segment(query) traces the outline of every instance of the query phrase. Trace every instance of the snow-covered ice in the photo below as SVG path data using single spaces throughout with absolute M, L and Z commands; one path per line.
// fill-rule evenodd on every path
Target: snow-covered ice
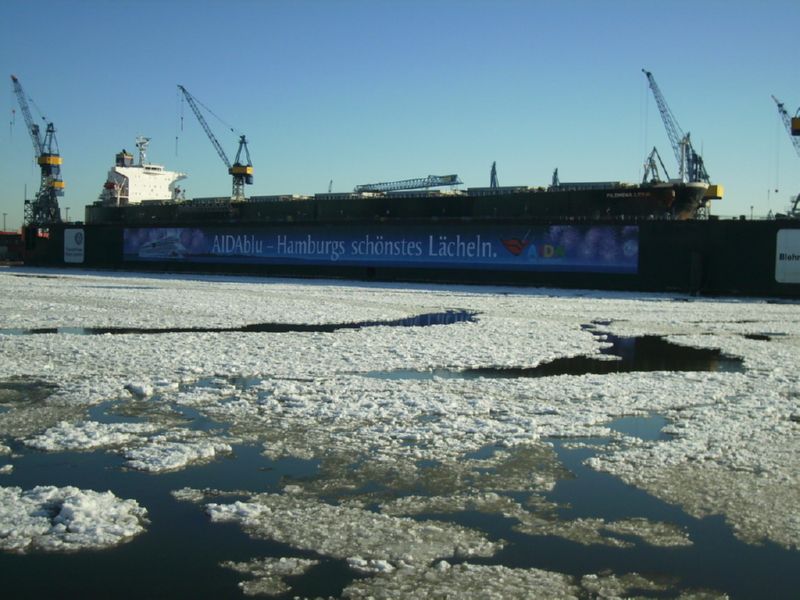
M 331 505 L 317 500 L 282 494 L 260 494 L 249 499 L 228 504 L 210 503 L 205 507 L 213 522 L 237 522 L 252 536 L 287 543 L 297 548 L 312 550 L 329 557 L 382 560 L 395 566 L 406 564 L 425 564 L 441 557 L 491 556 L 503 544 L 490 541 L 477 532 L 450 523 L 429 521 L 421 522 L 406 518 L 394 517 L 352 507 Z
M 141 434 L 156 431 L 160 427 L 150 423 L 123 423 L 107 424 L 90 421 L 71 423 L 63 421 L 48 429 L 41 434 L 24 440 L 25 445 L 36 449 L 54 452 L 73 450 L 91 450 L 96 448 L 120 446 L 139 438 Z
M 351 600 L 388 600 L 398 598 L 417 600 L 433 598 L 458 598 L 468 600 L 550 600 L 556 598 L 566 600 L 577 600 L 581 598 L 616 598 L 643 597 L 642 592 L 647 591 L 662 595 L 668 588 L 663 584 L 635 573 L 618 576 L 612 574 L 588 575 L 578 578 L 539 569 L 514 569 L 501 566 L 476 565 L 467 563 L 452 565 L 445 561 L 425 569 L 404 568 L 385 574 L 356 581 L 343 590 L 342 597 Z M 686 590 L 679 598 L 702 600 L 725 600 L 727 596 L 703 590 Z
M 79 489 L 74 487 L 37 486 L 30 490 L 23 490 L 17 487 L 0 487 L 0 548 L 16 552 L 49 551 L 67 551 L 108 548 L 127 541 L 145 530 L 147 511 L 134 500 L 117 498 L 113 493 Z
M 422 564 L 407 581 L 402 552 L 361 534 L 370 526 L 393 535 L 407 525 L 405 516 L 422 512 L 479 510 L 516 519 L 520 530 L 584 541 L 616 539 L 656 545 L 691 543 L 680 530 L 651 521 L 590 519 L 556 524 L 543 497 L 564 474 L 550 437 L 579 443 L 585 438 L 609 438 L 612 443 L 598 446 L 587 463 L 696 516 L 721 515 L 745 543 L 774 542 L 788 548 L 800 547 L 800 523 L 796 508 L 800 492 L 800 304 L 753 299 L 671 297 L 667 295 L 525 289 L 332 283 L 233 278 L 114 275 L 75 271 L 55 272 L 51 278 L 29 277 L 24 271 L 0 273 L 0 381 L 37 380 L 53 387 L 51 394 L 34 402 L 4 402 L 0 418 L 0 439 L 58 445 L 56 432 L 89 437 L 87 410 L 104 402 L 153 406 L 147 421 L 173 432 L 174 422 L 159 421 L 157 407 L 188 408 L 221 425 L 225 435 L 141 432 L 122 449 L 131 467 L 157 470 L 187 467 L 229 452 L 233 441 L 261 446 L 266 457 L 314 459 L 320 464 L 316 476 L 293 482 L 282 494 L 256 495 L 238 503 L 208 503 L 212 518 L 239 522 L 249 533 L 350 560 L 376 576 L 351 587 L 351 598 L 378 580 L 413 585 L 424 568 L 426 581 L 473 576 L 466 568 L 437 569 L 429 562 L 461 551 L 488 552 L 492 544 L 476 532 L 443 523 L 441 537 L 411 529 L 417 540 L 431 538 L 412 552 Z M 659 335 L 676 344 L 717 350 L 743 359 L 743 372 L 634 372 L 525 378 L 391 377 L 393 371 L 449 371 L 485 367 L 534 367 L 558 358 L 599 355 L 609 336 Z M 447 310 L 474 311 L 475 321 L 427 327 L 372 327 L 326 332 L 248 333 L 206 331 L 127 335 L 15 334 L 2 331 L 44 327 L 219 328 L 266 322 L 320 324 L 391 320 Z M 659 415 L 667 419 L 669 436 L 652 442 L 616 432 L 610 426 L 616 418 L 634 415 Z M 591 581 L 570 581 L 559 590 L 587 590 Z M 381 497 L 368 484 L 375 482 L 391 493 Z M 335 538 L 318 539 L 324 523 Z M 351 530 L 336 530 L 340 520 L 349 521 Z M 514 572 L 508 581 L 532 576 Z M 322 499 L 339 498 L 338 506 Z M 135 434 L 123 428 L 116 435 Z
M 174 430 L 161 435 L 154 436 L 145 444 L 123 450 L 127 460 L 126 465 L 133 469 L 154 472 L 160 472 L 178 470 L 192 464 L 204 463 L 213 460 L 219 456 L 231 453 L 232 449 L 230 444 L 203 433 L 186 430 Z
M 283 594 L 292 589 L 285 581 L 285 577 L 301 575 L 320 562 L 318 560 L 280 557 L 276 558 L 255 559 L 245 562 L 225 561 L 222 566 L 250 576 L 252 578 L 238 583 L 243 593 L 248 596 L 256 596 L 260 595 L 275 596 Z

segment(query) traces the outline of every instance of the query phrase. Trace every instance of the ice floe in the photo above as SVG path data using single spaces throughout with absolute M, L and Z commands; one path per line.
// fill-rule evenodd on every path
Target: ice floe
M 502 546 L 502 542 L 492 542 L 480 533 L 451 523 L 429 521 L 423 522 L 380 514 L 358 508 L 331 505 L 314 499 L 278 494 L 259 494 L 249 499 L 228 504 L 208 503 L 205 509 L 214 522 L 238 522 L 251 536 L 273 540 L 335 558 L 384 561 L 394 566 L 406 564 L 426 564 L 437 558 L 452 557 L 491 556 Z
M 134 500 L 119 498 L 110 492 L 100 492 L 72 487 L 37 486 L 29 490 L 23 490 L 18 487 L 0 487 L 0 549 L 16 552 L 49 551 L 70 551 L 107 548 L 124 542 L 144 531 L 148 512 Z
M 174 430 L 164 434 L 151 437 L 146 444 L 124 449 L 123 453 L 126 459 L 126 466 L 133 469 L 152 472 L 174 471 L 192 464 L 209 462 L 221 455 L 231 454 L 232 446 L 228 443 L 203 433 L 186 430 Z
M 609 473 L 698 517 L 720 513 L 744 542 L 772 541 L 795 549 L 800 543 L 796 504 L 800 491 L 800 384 L 800 314 L 797 303 L 754 299 L 672 298 L 666 295 L 318 282 L 92 274 L 70 271 L 47 280 L 1 274 L 0 329 L 39 327 L 233 327 L 255 322 L 332 323 L 395 319 L 456 308 L 476 313 L 475 321 L 419 328 L 375 327 L 334 332 L 246 333 L 183 332 L 152 335 L 0 334 L 3 351 L 0 381 L 38 380 L 54 388 L 35 402 L 8 401 L 0 415 L 0 436 L 8 442 L 37 439 L 66 422 L 79 429 L 89 408 L 105 402 L 148 408 L 148 419 L 170 428 L 167 412 L 184 407 L 219 424 L 228 436 L 262 447 L 266 457 L 314 459 L 320 463 L 316 476 L 295 483 L 285 497 L 254 497 L 240 506 L 217 504 L 212 518 L 238 520 L 250 533 L 317 550 L 312 526 L 293 532 L 264 524 L 267 506 L 281 523 L 317 510 L 327 518 L 352 518 L 355 530 L 368 525 L 396 527 L 402 516 L 426 510 L 483 511 L 518 519 L 521 527 L 550 527 L 552 513 L 541 499 L 565 473 L 549 439 L 594 440 L 589 467 Z M 459 377 L 459 369 L 535 366 L 560 358 L 599 355 L 611 336 L 663 335 L 674 344 L 717 349 L 743 360 L 744 372 L 637 372 L 508 379 Z M 123 450 L 132 467 L 158 470 L 179 468 L 230 453 L 232 440 L 218 435 L 188 436 L 175 435 L 133 440 Z M 639 520 L 598 518 L 552 526 L 548 534 L 571 538 L 685 543 L 682 532 Z M 348 541 L 357 535 L 339 531 L 340 540 L 324 551 L 377 573 L 383 562 L 396 569 L 374 577 L 405 577 L 398 551 Z M 665 439 L 650 441 L 615 431 L 610 425 L 620 416 L 656 414 L 669 420 Z M 412 377 L 439 369 L 450 376 Z M 427 561 L 449 554 L 437 554 L 420 551 Z M 395 372 L 410 372 L 411 378 L 392 378 Z M 339 505 L 322 502 L 321 497 L 338 499 Z M 376 503 L 384 515 L 365 509 Z M 528 504 L 508 499 L 523 494 Z
M 668 587 L 662 584 L 635 573 L 618 576 L 592 574 L 578 577 L 537 569 L 514 569 L 501 566 L 488 566 L 465 563 L 452 565 L 444 560 L 428 568 L 403 568 L 378 576 L 355 581 L 343 590 L 342 597 L 351 600 L 387 600 L 395 598 L 418 600 L 433 598 L 453 598 L 493 600 L 550 600 L 556 598 L 566 600 L 577 600 L 581 598 L 616 598 L 643 597 L 642 592 L 654 592 L 660 596 Z M 726 595 L 698 590 L 687 590 L 678 597 L 688 600 L 724 600 Z
M 43 433 L 37 436 L 23 440 L 24 444 L 32 448 L 53 452 L 58 452 L 72 450 L 86 451 L 102 447 L 120 446 L 139 439 L 142 434 L 149 433 L 161 428 L 157 425 L 150 423 L 120 423 L 108 424 L 91 421 L 72 423 L 63 421 L 54 427 L 48 429 Z
M 277 596 L 288 592 L 292 589 L 285 580 L 288 577 L 302 575 L 310 568 L 319 564 L 319 560 L 281 557 L 277 558 L 253 559 L 246 562 L 225 561 L 222 566 L 250 576 L 251 579 L 240 582 L 239 586 L 243 593 L 248 596 L 264 595 L 269 596 Z

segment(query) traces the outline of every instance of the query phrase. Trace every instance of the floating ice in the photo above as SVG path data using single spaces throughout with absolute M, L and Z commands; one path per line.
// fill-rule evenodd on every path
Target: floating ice
M 590 574 L 579 578 L 538 569 L 513 569 L 501 566 L 487 566 L 465 563 L 453 565 L 441 560 L 437 565 L 425 568 L 402 568 L 373 577 L 356 580 L 343 590 L 342 597 L 351 600 L 387 600 L 395 598 L 423 599 L 432 598 L 455 598 L 493 600 L 536 600 L 592 598 L 616 598 L 639 597 L 643 591 L 654 592 L 660 596 L 668 587 L 634 573 L 619 576 Z M 726 595 L 703 591 L 687 590 L 679 597 L 709 600 L 724 600 Z
M 17 552 L 44 551 L 68 551 L 107 548 L 124 542 L 144 531 L 147 511 L 134 500 L 120 499 L 111 492 L 99 492 L 71 487 L 38 486 L 26 492 L 17 487 L 0 487 L 0 549 Z
M 146 423 L 124 423 L 106 424 L 93 421 L 74 423 L 64 421 L 35 437 L 23 440 L 24 444 L 33 448 L 54 452 L 60 452 L 72 450 L 84 451 L 102 447 L 120 446 L 139 439 L 142 434 L 148 433 L 161 429 L 157 425 Z
M 379 514 L 357 508 L 327 504 L 317 500 L 291 495 L 260 494 L 245 502 L 239 501 L 229 504 L 209 503 L 206 509 L 212 520 L 218 522 L 237 522 L 252 536 L 287 543 L 298 549 L 313 550 L 323 555 L 345 559 L 350 558 L 385 561 L 393 566 L 405 564 L 426 564 L 437 558 L 448 557 L 491 556 L 503 544 L 487 540 L 482 534 L 454 524 L 430 521 L 423 522 Z
M 421 568 L 405 567 L 368 578 L 358 579 L 343 590 L 342 597 L 351 600 L 371 600 L 449 598 L 492 600 L 550 600 L 556 598 L 566 600 L 576 600 L 580 598 L 622 598 L 643 597 L 642 592 L 652 592 L 659 597 L 669 590 L 668 586 L 635 573 L 621 575 L 607 574 L 590 574 L 578 577 L 537 569 L 514 569 L 501 566 L 488 566 L 465 563 L 452 565 L 443 560 L 432 566 Z M 680 592 L 679 598 L 699 600 L 727 600 L 727 595 L 710 591 L 688 589 Z
M 229 454 L 233 451 L 231 445 L 200 432 L 194 432 L 186 430 L 175 430 L 162 435 L 154 436 L 145 445 L 124 449 L 124 455 L 127 460 L 126 465 L 133 469 L 152 472 L 163 472 L 181 469 L 191 464 L 210 462 L 222 454 Z
M 124 385 L 124 389 L 128 391 L 132 395 L 137 398 L 145 398 L 153 394 L 153 386 L 147 383 L 129 383 Z
M 354 497 L 369 483 L 415 494 L 410 482 L 421 482 L 430 496 L 461 498 L 476 493 L 518 491 L 540 494 L 560 475 L 547 461 L 529 469 L 529 481 L 511 467 L 516 451 L 545 446 L 547 438 L 610 437 L 616 442 L 588 463 L 696 515 L 722 514 L 741 538 L 750 542 L 770 540 L 795 548 L 800 544 L 800 523 L 795 514 L 800 478 L 800 374 L 797 369 L 800 323 L 796 302 L 774 303 L 753 299 L 678 299 L 664 295 L 528 289 L 296 282 L 227 278 L 112 276 L 71 271 L 51 280 L 0 274 L 5 293 L 0 300 L 0 328 L 108 326 L 125 327 L 238 326 L 255 322 L 318 323 L 394 319 L 455 308 L 478 313 L 475 322 L 415 329 L 382 327 L 333 333 L 189 333 L 154 335 L 82 336 L 72 335 L 4 336 L 0 381 L 22 378 L 42 380 L 59 389 L 37 406 L 15 404 L 0 414 L 0 436 L 6 439 L 30 438 L 61 422 L 85 419 L 85 407 L 102 402 L 137 403 L 123 388 L 128 383 L 154 390 L 146 402 L 194 407 L 249 442 L 261 444 L 269 457 L 293 456 L 320 460 L 319 478 L 301 483 L 304 494 Z M 581 327 L 592 321 L 596 332 L 619 336 L 664 335 L 673 343 L 718 349 L 743 358 L 746 372 L 646 373 L 549 377 L 533 380 L 452 379 L 378 380 L 358 375 L 376 371 L 534 366 L 555 358 L 596 354 L 607 342 Z M 609 426 L 618 416 L 654 413 L 669 418 L 671 439 L 647 443 L 612 431 Z M 502 447 L 507 470 L 471 457 L 489 447 Z
M 286 583 L 285 578 L 304 574 L 310 568 L 317 565 L 320 561 L 310 559 L 290 558 L 275 558 L 254 559 L 247 562 L 241 562 L 225 561 L 221 566 L 232 569 L 240 573 L 248 575 L 253 579 L 240 582 L 239 586 L 244 594 L 250 596 L 262 595 L 275 596 L 289 592 L 292 588 Z
M 0 474 L 7 475 L 12 473 L 14 468 L 12 464 L 6 464 L 1 466 L 0 467 Z
M 634 537 L 647 544 L 662 547 L 673 547 L 688 546 L 693 545 L 685 531 L 672 524 L 651 521 L 641 518 L 607 522 L 599 518 L 583 518 L 570 521 L 559 521 L 551 519 L 543 519 L 534 515 L 518 515 L 521 522 L 513 529 L 531 535 L 550 535 L 564 538 L 577 543 L 603 545 L 621 548 L 632 548 L 636 544 L 625 538 Z

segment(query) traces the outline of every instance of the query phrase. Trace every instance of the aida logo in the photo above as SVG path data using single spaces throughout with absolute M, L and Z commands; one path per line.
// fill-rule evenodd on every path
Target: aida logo
M 563 258 L 566 254 L 564 248 L 560 246 L 554 246 L 550 244 L 540 244 L 542 245 L 532 247 L 531 254 L 536 258 L 543 258 L 547 259 L 558 258 Z
M 501 239 L 501 242 L 503 245 L 512 255 L 517 256 L 523 253 L 526 248 L 531 244 L 531 241 L 526 239 L 512 238 L 507 239 Z
M 502 244 L 512 255 L 517 256 L 521 255 L 526 249 L 530 247 L 528 254 L 532 258 L 542 258 L 547 259 L 558 258 L 562 258 L 566 256 L 565 249 L 561 246 L 555 246 L 551 244 L 542 244 L 536 245 L 532 244 L 532 240 L 515 238 L 501 239 Z

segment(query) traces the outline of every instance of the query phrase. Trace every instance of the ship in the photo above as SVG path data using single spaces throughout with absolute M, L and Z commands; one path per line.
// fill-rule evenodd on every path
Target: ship
M 617 181 L 597 182 L 560 182 L 557 168 L 548 187 L 510 186 L 470 187 L 465 190 L 456 188 L 461 182 L 456 175 L 434 176 L 410 180 L 357 186 L 353 192 L 291 195 L 252 196 L 244 200 L 224 197 L 185 199 L 184 192 L 174 184 L 186 176 L 146 162 L 144 152 L 149 138 L 136 138 L 140 156 L 138 164 L 132 165 L 132 156 L 123 150 L 116 155 L 116 165 L 111 169 L 98 201 L 86 208 L 86 223 L 146 223 L 150 224 L 234 222 L 251 224 L 290 221 L 311 222 L 372 220 L 389 221 L 433 217 L 482 219 L 499 217 L 541 219 L 691 219 L 707 204 L 708 183 L 652 180 L 639 184 L 628 184 Z M 446 190 L 430 190 L 431 185 L 451 187 Z
M 155 203 L 167 201 L 173 202 L 184 199 L 184 193 L 175 183 L 186 178 L 185 174 L 166 170 L 163 166 L 150 163 L 147 159 L 147 150 L 150 138 L 139 136 L 135 139 L 138 153 L 138 162 L 134 164 L 132 155 L 124 149 L 115 155 L 115 164 L 109 169 L 106 181 L 103 185 L 98 202 L 102 206 L 124 207 L 130 204 Z
M 26 235 L 28 264 L 178 272 L 239 273 L 273 276 L 340 278 L 364 280 L 464 283 L 704 293 L 745 293 L 800 297 L 800 265 L 785 258 L 800 255 L 800 223 L 723 220 L 710 215 L 709 204 L 715 193 L 706 182 L 652 179 L 633 184 L 619 181 L 561 182 L 557 168 L 547 186 L 499 186 L 493 168 L 489 187 L 465 187 L 456 174 L 357 186 L 353 191 L 295 195 L 196 197 L 188 200 L 178 184 L 186 175 L 146 161 L 147 138 L 138 138 L 139 162 L 125 151 L 119 152 L 96 201 L 86 206 L 84 222 L 52 224 L 46 238 Z

